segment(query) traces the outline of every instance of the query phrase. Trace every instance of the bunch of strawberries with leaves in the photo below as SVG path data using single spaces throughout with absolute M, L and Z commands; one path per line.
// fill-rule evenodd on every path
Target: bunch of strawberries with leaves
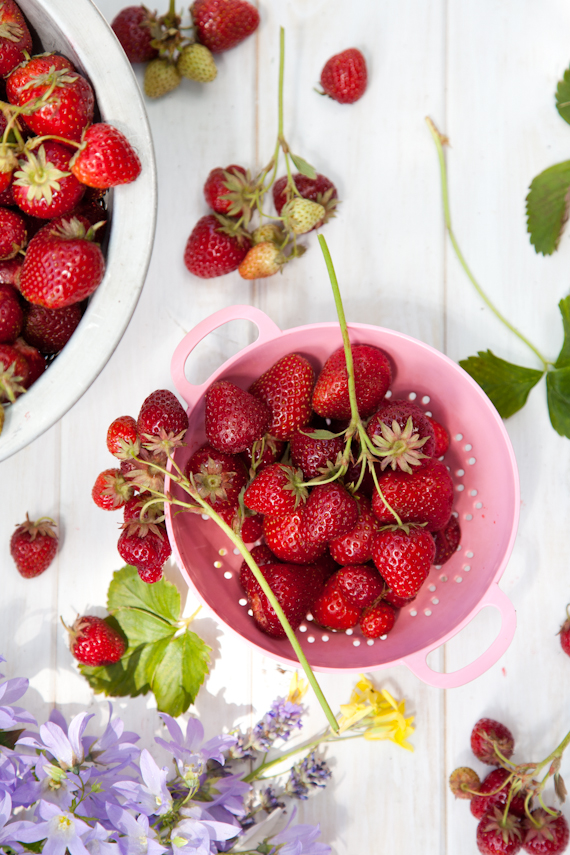
M 470 740 L 472 752 L 479 761 L 495 768 L 481 781 L 477 772 L 468 767 L 459 767 L 452 772 L 449 781 L 450 790 L 457 798 L 470 800 L 471 813 L 478 821 L 476 836 L 478 849 L 484 855 L 514 855 L 521 850 L 532 855 L 558 855 L 567 850 L 570 834 L 568 822 L 560 811 L 544 802 L 543 793 L 552 778 L 556 795 L 562 803 L 566 798 L 566 788 L 560 773 L 562 755 L 570 741 L 570 732 L 555 750 L 541 762 L 515 764 L 511 759 L 516 748 L 512 732 L 502 723 L 490 718 L 482 718 L 474 725 Z
M 101 245 L 107 216 L 100 199 L 108 188 L 133 181 L 140 173 L 141 163 L 132 146 L 119 130 L 104 122 L 93 123 L 96 104 L 92 86 L 67 58 L 55 53 L 30 54 L 33 40 L 23 15 L 13 0 L 4 0 L 0 5 L 0 73 L 5 79 L 6 100 L 0 102 L 0 403 L 12 402 L 44 372 L 47 358 L 60 351 L 80 322 L 86 300 L 100 284 L 105 271 L 105 258 Z M 0 430 L 4 412 L 0 406 Z
M 114 18 L 111 25 L 131 64 L 147 63 L 144 75 L 144 92 L 150 98 L 158 98 L 176 89 L 184 78 L 203 83 L 211 82 L 218 76 L 214 56 L 235 47 L 255 31 L 259 24 L 259 14 L 255 6 L 245 0 L 195 0 L 190 10 L 193 24 L 185 25 L 181 16 L 176 11 L 175 0 L 170 0 L 168 12 L 161 16 L 142 5 L 126 7 Z

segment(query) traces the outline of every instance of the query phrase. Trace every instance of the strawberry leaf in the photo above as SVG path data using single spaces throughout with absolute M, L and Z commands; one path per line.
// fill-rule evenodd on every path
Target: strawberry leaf
M 295 166 L 300 173 L 304 175 L 310 179 L 316 179 L 317 175 L 316 170 L 309 163 L 299 156 L 292 153 L 290 153 L 291 158 Z
M 141 609 L 163 617 L 167 621 L 174 623 L 180 618 L 180 595 L 175 585 L 163 579 L 154 584 L 150 585 L 141 580 L 135 567 L 127 565 L 120 570 L 115 572 L 108 591 L 107 607 L 110 613 L 115 613 L 118 609 L 131 607 Z
M 570 69 L 567 69 L 564 74 L 563 79 L 558 83 L 556 93 L 556 106 L 560 115 L 566 122 L 570 124 Z
M 546 378 L 547 396 L 549 415 L 552 425 L 557 432 L 561 435 L 570 438 L 570 367 L 566 367 L 547 372 Z
M 162 618 L 141 610 L 127 608 L 118 610 L 115 615 L 122 631 L 128 639 L 130 647 L 135 648 L 142 644 L 153 643 L 162 639 L 172 637 L 176 631 L 177 627 L 165 622 Z
M 155 672 L 152 686 L 157 702 L 157 709 L 175 717 L 186 711 L 195 698 L 208 670 L 210 649 L 195 633 L 188 631 L 176 638 L 169 644 L 164 657 Z
M 139 695 L 148 693 L 151 689 L 151 681 L 157 666 L 164 656 L 165 650 L 171 640 L 167 638 L 153 644 L 147 644 L 134 648 L 128 648 L 121 660 L 113 665 L 97 667 L 80 665 L 79 669 L 93 690 L 109 696 L 120 697 L 128 696 L 135 697 Z
M 537 253 L 551 254 L 556 250 L 566 221 L 568 217 L 568 193 L 570 186 L 570 161 L 566 161 L 548 168 L 533 179 L 526 200 L 527 224 L 527 230 L 530 234 L 530 240 Z
M 562 347 L 555 364 L 555 368 L 558 369 L 564 368 L 570 366 L 570 295 L 558 303 L 562 317 L 564 332 L 564 339 Z
M 459 364 L 481 387 L 486 393 L 502 417 L 506 419 L 522 408 L 526 402 L 530 390 L 539 382 L 544 372 L 534 369 L 518 366 L 501 359 L 488 350 L 478 352 L 478 356 L 471 356 L 464 360 L 460 360 Z

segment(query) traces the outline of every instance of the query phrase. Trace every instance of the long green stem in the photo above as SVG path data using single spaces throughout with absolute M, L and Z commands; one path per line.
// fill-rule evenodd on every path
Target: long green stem
M 454 234 L 451 224 L 446 165 L 443 144 L 445 140 L 431 119 L 426 116 L 426 122 L 436 145 L 440 168 L 442 195 L 445 225 L 451 242 L 457 257 L 464 271 L 479 295 L 496 317 L 528 347 L 538 358 L 546 371 L 551 364 L 529 340 L 513 325 L 504 317 L 489 299 L 473 275 L 460 249 Z
M 326 733 L 307 742 L 303 743 L 271 760 L 262 763 L 246 776 L 241 779 L 245 782 L 250 783 L 261 778 L 272 777 L 263 775 L 265 771 L 278 765 L 295 755 L 300 753 L 307 752 L 320 745 L 330 742 L 346 741 L 351 739 L 362 738 L 362 733 L 357 733 L 345 736 L 332 735 L 328 737 Z

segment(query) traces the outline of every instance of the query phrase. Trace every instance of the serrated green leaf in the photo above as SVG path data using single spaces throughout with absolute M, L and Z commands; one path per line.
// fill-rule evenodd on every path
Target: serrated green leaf
M 195 698 L 208 672 L 210 648 L 193 632 L 187 631 L 171 641 L 162 660 L 155 671 L 152 688 L 156 698 L 158 710 L 165 712 L 175 717 L 186 711 Z
M 293 162 L 298 171 L 302 174 L 311 179 L 316 179 L 317 174 L 315 169 L 309 163 L 299 156 L 291 153 L 290 155 Z
M 174 623 L 178 621 L 180 616 L 180 595 L 175 585 L 163 578 L 159 581 L 149 585 L 141 580 L 135 567 L 127 565 L 120 570 L 115 572 L 108 591 L 107 608 L 112 614 L 123 608 L 139 608 L 159 615 L 168 621 Z
M 570 69 L 567 69 L 564 74 L 563 79 L 558 83 L 556 93 L 556 106 L 560 115 L 566 122 L 570 124 Z
M 107 695 L 119 697 L 128 696 L 134 697 L 149 692 L 156 668 L 162 659 L 170 641 L 169 637 L 152 644 L 141 645 L 133 649 L 128 649 L 120 661 L 112 665 L 100 667 L 80 665 L 79 669 L 95 692 L 101 692 Z
M 561 435 L 570 438 L 570 367 L 566 367 L 548 372 L 546 379 L 548 408 L 550 420 L 555 430 Z
M 478 356 L 471 356 L 464 360 L 460 360 L 459 364 L 484 390 L 503 418 L 508 418 L 523 407 L 530 391 L 540 380 L 544 372 L 534 369 L 518 366 L 501 359 L 488 350 L 478 352 Z
M 177 627 L 157 616 L 143 610 L 126 608 L 117 610 L 115 616 L 123 633 L 127 636 L 130 648 L 135 648 L 142 644 L 153 643 L 164 638 L 170 638 L 177 631 Z
M 555 368 L 559 369 L 570 366 L 570 296 L 569 296 L 559 302 L 559 309 L 562 316 L 564 331 L 564 339 L 562 347 L 555 364 Z
M 551 254 L 556 250 L 566 221 L 568 217 L 568 201 L 567 196 L 570 185 L 570 161 L 566 161 L 548 168 L 533 179 L 526 198 L 527 230 L 530 234 L 530 240 L 537 253 Z

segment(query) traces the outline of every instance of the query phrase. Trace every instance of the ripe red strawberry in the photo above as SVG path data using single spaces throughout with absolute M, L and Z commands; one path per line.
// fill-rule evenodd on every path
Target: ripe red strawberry
M 26 514 L 26 521 L 17 527 L 10 540 L 10 551 L 19 572 L 25 578 L 32 578 L 41 574 L 48 568 L 56 554 L 58 546 L 58 538 L 54 530 L 54 521 L 47 517 L 43 517 L 34 522 L 30 521 L 28 514 Z
M 211 278 L 227 274 L 237 269 L 247 253 L 251 245 L 251 239 L 245 230 L 238 226 L 235 221 L 214 214 L 204 216 L 197 222 L 188 239 L 184 253 L 184 264 L 190 272 L 201 278 Z
M 217 168 L 211 170 L 204 185 L 204 195 L 206 202 L 216 213 L 236 217 L 246 216 L 249 222 L 251 210 L 250 201 L 246 196 L 252 190 L 251 180 L 244 168 L 238 165 L 232 164 L 225 169 Z
M 357 48 L 349 48 L 331 57 L 325 64 L 321 73 L 320 82 L 325 94 L 340 103 L 354 103 L 363 95 L 367 85 L 367 68 L 365 58 Z
M 439 531 L 447 525 L 451 516 L 453 497 L 453 483 L 445 464 L 436 460 L 431 460 L 411 475 L 400 471 L 390 471 L 383 476 L 380 483 L 381 490 L 387 501 L 404 522 L 426 523 L 426 531 Z M 394 521 L 391 513 L 387 509 L 376 491 L 372 498 L 372 510 L 381 523 L 390 525 Z
M 15 212 L 6 208 L 0 208 L 0 260 L 6 260 L 14 257 L 21 251 L 26 244 L 27 240 L 27 230 L 24 218 Z
M 12 402 L 27 389 L 26 382 L 29 375 L 29 367 L 26 359 L 13 345 L 5 344 L 0 344 L 0 403 L 8 401 Z
M 84 225 L 75 217 L 55 226 L 48 224 L 42 228 L 29 243 L 20 279 L 20 291 L 29 302 L 38 304 L 51 309 L 65 307 L 83 300 L 94 292 L 103 278 L 105 270 L 105 261 L 100 246 L 92 240 Z
M 293 433 L 290 442 L 290 453 L 294 465 L 302 470 L 304 476 L 308 479 L 317 477 L 327 470 L 329 463 L 334 465 L 344 449 L 345 443 L 342 436 L 329 439 L 320 439 L 313 428 L 305 427 Z
M 244 543 L 253 543 L 261 538 L 263 534 L 263 516 L 259 514 L 255 514 L 251 516 L 246 516 L 241 524 L 240 535 Z
M 479 786 L 474 788 L 479 793 L 471 797 L 470 810 L 475 819 L 480 819 L 496 807 L 502 808 L 506 805 L 511 787 L 508 781 L 510 774 L 506 769 L 499 767 L 490 772 Z M 509 805 L 509 812 L 521 818 L 525 816 L 525 791 L 514 794 Z
M 435 448 L 435 437 L 433 427 L 421 409 L 410 401 L 402 400 L 390 400 L 382 405 L 373 416 L 367 426 L 367 433 L 378 450 L 382 470 L 391 465 L 392 470 L 400 469 L 408 473 L 425 465 L 434 454 Z
M 139 576 L 142 581 L 148 584 L 153 584 L 161 580 L 163 576 L 163 565 L 159 563 L 155 565 L 152 564 L 144 567 L 140 566 L 136 568 Z
M 69 164 L 73 152 L 68 146 L 48 139 L 40 145 L 39 149 L 25 152 L 19 159 L 19 169 L 15 172 L 14 181 L 12 186 L 15 203 L 27 214 L 45 219 L 51 219 L 67 213 L 76 207 L 85 192 L 84 186 L 71 174 Z
M 162 567 L 171 555 L 171 549 L 165 527 L 161 524 L 153 524 L 145 525 L 134 522 L 126 522 L 118 541 L 117 548 L 124 561 L 138 569 L 153 570 L 158 567 Z
M 398 595 L 394 592 L 387 588 L 386 588 L 384 592 L 383 597 L 384 601 L 398 609 L 403 607 L 411 603 L 415 598 L 415 596 L 409 597 L 402 597 Z
M 302 486 L 303 477 L 301 472 L 290 466 L 276 463 L 265 467 L 250 484 L 246 490 L 243 498 L 245 506 L 264 515 L 276 516 L 294 512 L 298 506 L 303 504 L 307 496 L 307 488 Z
M 32 39 L 24 17 L 14 0 L 4 0 L 0 5 L 0 76 L 7 76 L 18 64 L 24 60 L 24 51 L 30 52 L 32 48 Z
M 362 608 L 350 603 L 341 589 L 335 574 L 327 582 L 323 591 L 316 599 L 311 609 L 312 615 L 318 624 L 328 629 L 342 631 L 356 626 L 362 613 Z
M 386 394 L 392 379 L 390 364 L 387 358 L 381 350 L 375 347 L 363 344 L 351 346 L 354 367 L 356 396 L 359 413 L 362 418 L 366 418 L 375 412 Z M 339 419 L 350 419 L 351 413 L 348 389 L 348 376 L 344 348 L 339 348 L 326 361 L 317 380 L 313 395 L 313 409 L 324 418 Z
M 141 162 L 136 152 L 126 137 L 115 127 L 106 123 L 97 123 L 89 126 L 82 136 L 80 147 L 70 163 L 71 172 L 82 184 L 95 188 L 107 188 L 133 182 L 141 172 Z
M 426 416 L 426 417 L 434 429 L 435 441 L 435 448 L 433 454 L 434 457 L 439 458 L 445 455 L 449 447 L 450 441 L 449 435 L 445 427 L 430 416 Z
M 152 46 L 151 42 L 153 37 L 150 26 L 154 18 L 143 5 L 127 7 L 121 10 L 111 22 L 111 26 L 130 62 L 135 63 L 148 62 L 158 56 L 158 50 Z
M 448 561 L 456 551 L 461 539 L 461 531 L 457 517 L 452 514 L 446 526 L 439 531 L 432 532 L 436 546 L 436 552 L 434 560 L 434 565 L 441 565 Z
M 44 358 L 35 347 L 30 346 L 21 336 L 14 341 L 13 346 L 25 359 L 28 367 L 28 372 L 23 384 L 27 390 L 46 370 L 46 362 Z
M 104 510 L 116 510 L 124 506 L 133 496 L 134 491 L 132 485 L 126 481 L 120 469 L 115 469 L 111 468 L 105 470 L 98 475 L 92 489 L 92 496 L 93 500 L 98 507 Z
M 366 638 L 376 639 L 389 633 L 394 625 L 396 617 L 396 612 L 394 608 L 385 602 L 379 602 L 364 609 L 359 622 L 362 633 Z
M 242 453 L 257 440 L 261 439 L 268 429 L 271 419 L 271 413 L 267 405 L 258 398 L 229 381 L 221 380 L 211 385 L 205 394 L 205 431 L 208 442 L 219 451 L 231 454 Z
M 500 760 L 494 749 L 494 744 L 505 758 L 510 758 L 514 750 L 514 737 L 508 728 L 498 721 L 488 718 L 482 718 L 476 722 L 473 728 L 470 739 L 471 748 L 476 757 L 482 762 L 491 765 L 499 765 Z
M 372 512 L 369 500 L 363 496 L 355 495 L 357 503 L 359 516 L 355 526 L 344 535 L 331 541 L 329 547 L 333 559 L 341 565 L 360 565 L 370 561 L 372 557 L 372 541 L 379 527 L 376 518 Z
M 75 303 L 68 306 L 52 309 L 36 304 L 29 304 L 23 329 L 23 336 L 29 344 L 35 347 L 43 354 L 51 354 L 58 353 L 70 339 L 81 319 L 83 312 L 79 303 Z
M 127 646 L 124 637 L 103 618 L 87 615 L 89 616 L 78 617 L 69 631 L 70 635 L 70 649 L 73 657 L 83 664 L 97 667 L 116 663 L 122 658 Z
M 357 523 L 358 517 L 358 508 L 356 500 L 338 481 L 313 487 L 303 510 L 300 532 L 302 538 L 308 543 L 327 543 L 351 531 Z
M 23 327 L 24 321 L 24 314 L 17 296 L 17 292 L 10 286 L 0 286 L 0 343 L 5 344 L 11 344 L 15 341 Z
M 239 494 L 247 482 L 247 474 L 244 463 L 239 457 L 225 454 L 214 449 L 210 445 L 205 445 L 195 452 L 186 465 L 185 473 L 187 477 L 193 476 L 193 480 L 200 496 L 216 510 L 223 507 L 236 508 Z
M 292 176 L 299 194 L 304 198 L 322 205 L 326 212 L 324 217 L 317 225 L 323 225 L 335 215 L 338 202 L 338 197 L 336 187 L 326 176 L 319 174 L 313 179 L 298 173 Z M 288 181 L 287 176 L 281 176 L 273 186 L 273 200 L 278 215 L 280 216 L 284 207 L 292 198 L 292 193 L 287 193 Z
M 521 822 L 519 818 L 509 813 L 505 818 L 499 808 L 494 808 L 492 812 L 484 816 L 480 821 L 477 828 L 477 846 L 482 855 L 513 855 L 520 850 L 522 837 L 521 828 Z
M 258 567 L 265 565 L 275 565 L 279 564 L 275 556 L 265 544 L 254 547 L 250 552 Z M 254 576 L 245 559 L 240 566 L 239 577 L 239 581 L 246 593 L 257 584 Z
M 296 430 L 308 424 L 312 415 L 311 400 L 314 383 L 314 372 L 309 362 L 299 354 L 291 353 L 281 358 L 252 384 L 249 391 L 268 405 L 272 414 L 272 421 L 268 431 L 272 436 L 280 440 L 288 440 Z
M 570 656 L 570 616 L 567 609 L 567 617 L 561 628 L 559 632 L 561 646 L 563 650 L 566 654 Z
M 397 528 L 382 530 L 375 535 L 372 546 L 372 555 L 374 564 L 392 591 L 402 597 L 409 598 L 415 596 L 428 575 L 435 552 L 435 546 L 432 535 L 423 528 L 411 528 L 409 533 Z
M 293 629 L 297 629 L 322 588 L 321 576 L 314 568 L 288 564 L 265 564 L 260 569 L 277 599 Z M 276 638 L 284 638 L 286 634 L 277 615 L 252 573 L 246 589 L 256 625 L 265 633 Z
M 532 820 L 527 817 L 523 823 L 523 837 L 522 850 L 533 855 L 558 855 L 566 850 L 570 836 L 570 829 L 564 815 L 557 811 L 555 817 L 542 808 L 538 808 L 531 812 Z
M 198 40 L 213 53 L 219 53 L 235 47 L 256 30 L 260 20 L 258 10 L 251 4 L 243 0 L 194 0 L 191 10 Z
M 384 589 L 384 581 L 375 568 L 365 565 L 354 565 L 343 567 L 335 572 L 335 578 L 344 597 L 353 605 L 362 608 L 372 605 L 377 599 L 381 597 Z
M 0 261 L 0 284 L 8 284 L 13 286 L 17 289 L 18 287 L 21 270 L 24 260 L 22 256 L 18 256 L 12 259 L 4 261 Z
M 188 417 L 184 409 L 174 394 L 168 390 L 156 390 L 145 399 L 140 410 L 137 421 L 137 429 L 144 442 L 144 437 L 148 435 L 153 436 L 159 436 L 162 431 L 176 435 L 188 429 Z
M 10 103 L 19 106 L 29 105 L 31 111 L 22 113 L 22 118 L 26 125 L 37 135 L 55 135 L 70 140 L 79 141 L 85 128 L 90 124 L 93 118 L 95 101 L 93 91 L 88 81 L 77 72 L 70 61 L 56 54 L 48 54 L 34 57 L 19 65 L 7 79 L 6 90 Z M 31 107 L 38 103 L 36 109 Z
M 307 543 L 300 535 L 302 516 L 300 509 L 292 513 L 273 517 L 265 515 L 263 527 L 266 543 L 279 560 L 297 564 L 311 564 L 326 553 L 326 544 L 320 543 Z
M 140 447 L 140 441 L 137 430 L 137 425 L 134 418 L 128 415 L 119 417 L 112 422 L 107 431 L 106 442 L 108 451 L 120 460 L 127 459 L 139 453 Z

